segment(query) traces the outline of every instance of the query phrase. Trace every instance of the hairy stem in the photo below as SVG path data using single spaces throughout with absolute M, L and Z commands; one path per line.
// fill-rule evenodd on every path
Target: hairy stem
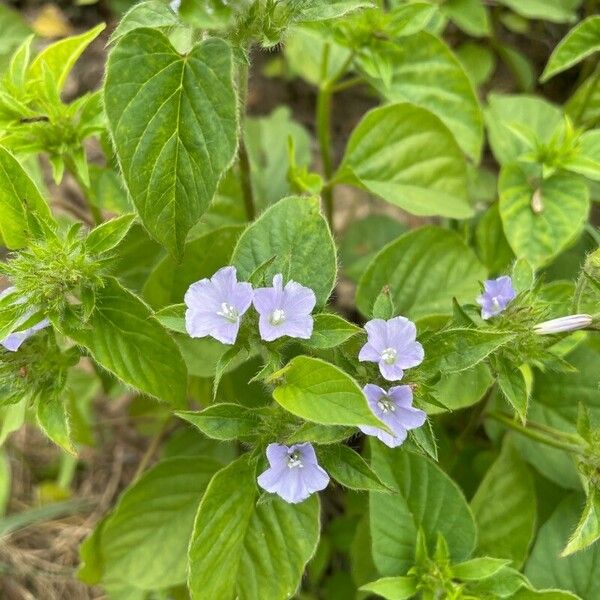
M 243 132 L 243 128 L 246 111 L 249 71 L 249 58 L 246 53 L 240 63 L 238 77 L 238 91 L 239 107 L 240 129 L 240 135 L 238 151 L 238 160 L 240 171 L 240 177 L 242 193 L 247 219 L 253 221 L 256 215 L 254 197 L 251 179 L 251 170 L 249 158 L 244 140 Z
M 484 415 L 502 424 L 516 432 L 529 438 L 537 442 L 550 446 L 581 456 L 585 456 L 585 450 L 578 446 L 548 435 L 539 431 L 534 430 L 519 423 L 507 415 L 492 411 Z

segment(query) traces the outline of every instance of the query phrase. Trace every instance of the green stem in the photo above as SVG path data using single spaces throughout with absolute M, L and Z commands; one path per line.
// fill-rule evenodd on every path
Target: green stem
M 244 139 L 244 123 L 246 112 L 246 107 L 249 73 L 249 58 L 246 52 L 239 66 L 238 81 L 239 116 L 240 120 L 240 138 L 238 152 L 238 160 L 240 171 L 240 178 L 242 193 L 246 213 L 248 221 L 253 221 L 256 214 L 254 196 L 252 186 L 250 161 Z
M 65 164 L 69 173 L 73 176 L 84 195 L 92 218 L 95 225 L 100 225 L 104 220 L 102 213 L 99 207 L 94 204 L 91 200 L 93 195 L 90 187 L 80 176 L 75 166 L 71 160 L 66 160 Z
M 66 490 L 70 489 L 76 470 L 78 462 L 78 458 L 69 454 L 63 453 L 61 456 L 59 471 L 57 479 L 57 485 L 62 489 Z
M 501 413 L 493 412 L 489 412 L 484 415 L 502 424 L 518 433 L 538 442 L 581 456 L 586 456 L 585 451 L 580 447 L 547 435 L 522 425 L 508 416 Z

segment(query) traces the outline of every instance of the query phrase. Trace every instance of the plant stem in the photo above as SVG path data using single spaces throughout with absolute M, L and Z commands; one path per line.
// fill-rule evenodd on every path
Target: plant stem
M 172 421 L 170 417 L 165 420 L 165 421 L 160 429 L 152 439 L 143 456 L 139 464 L 133 477 L 134 482 L 138 480 L 145 470 L 150 460 L 158 449 L 163 439 L 167 432 Z
M 238 90 L 240 129 L 240 135 L 238 153 L 238 160 L 240 171 L 240 177 L 243 199 L 248 220 L 253 221 L 256 215 L 254 198 L 251 179 L 251 168 L 243 133 L 244 129 L 244 121 L 246 113 L 246 107 L 249 73 L 249 58 L 247 53 L 245 53 L 241 61 L 238 74 Z
M 552 437 L 522 425 L 506 415 L 496 412 L 488 412 L 485 416 L 490 418 L 523 435 L 535 441 L 581 456 L 585 456 L 585 451 L 580 447 Z
M 102 223 L 104 219 L 100 208 L 91 201 L 92 192 L 89 186 L 80 176 L 75 166 L 71 160 L 66 160 L 65 164 L 69 173 L 73 176 L 84 195 L 91 215 L 93 219 L 94 224 L 98 225 Z
M 317 96 L 316 117 L 316 122 L 317 134 L 325 178 L 328 182 L 333 173 L 333 166 L 331 152 L 331 102 L 332 98 L 331 83 L 327 78 L 330 48 L 330 44 L 326 43 L 323 49 L 321 65 L 321 82 Z M 330 186 L 326 185 L 322 191 L 322 195 L 324 203 L 327 220 L 331 229 L 333 230 L 333 216 L 334 206 L 333 191 Z

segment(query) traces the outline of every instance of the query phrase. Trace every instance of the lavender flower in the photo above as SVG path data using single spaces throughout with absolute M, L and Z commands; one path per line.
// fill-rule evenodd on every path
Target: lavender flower
M 408 430 L 414 429 L 423 425 L 426 419 L 426 413 L 412 406 L 413 396 L 412 389 L 407 385 L 391 387 L 388 392 L 375 384 L 368 384 L 362 389 L 372 412 L 391 429 L 393 435 L 379 428 L 365 425 L 359 427 L 362 432 L 368 435 L 376 437 L 390 448 L 394 448 L 401 445 L 406 439 Z
M 364 324 L 368 335 L 368 341 L 361 349 L 359 355 L 359 361 L 377 362 L 382 376 L 389 381 L 400 380 L 403 376 L 404 370 L 418 365 L 423 361 L 424 355 L 423 347 L 416 341 L 416 327 L 414 323 L 402 316 L 398 316 L 387 321 L 380 319 L 374 319 Z
M 533 327 L 536 334 L 542 335 L 546 335 L 573 331 L 590 327 L 592 325 L 593 319 L 589 314 L 577 314 L 562 317 L 537 324 Z
M 0 343 L 6 350 L 13 352 L 18 351 L 21 345 L 36 332 L 48 326 L 50 323 L 48 319 L 43 319 L 42 321 L 24 330 L 11 333 L 6 337 Z M 14 289 L 14 287 L 9 287 L 0 293 L 0 299 L 10 294 Z M 29 319 L 32 315 L 34 311 L 30 311 L 25 316 L 23 322 Z
M 286 502 L 295 504 L 304 501 L 313 493 L 324 489 L 328 484 L 330 479 L 327 473 L 318 465 L 316 456 L 313 446 L 309 443 L 296 444 L 289 447 L 281 444 L 273 443 L 267 447 L 266 453 L 270 467 L 257 478 L 258 485 L 269 492 L 278 494 Z
M 181 6 L 181 0 L 172 0 L 169 5 L 172 11 L 178 14 Z
M 316 303 L 316 297 L 312 290 L 294 281 L 289 281 L 283 288 L 283 279 L 282 274 L 276 274 L 273 279 L 273 287 L 255 289 L 253 303 L 259 314 L 259 330 L 261 338 L 266 341 L 272 341 L 283 336 L 305 339 L 311 338 L 313 327 L 313 320 L 311 313 Z
M 476 300 L 482 306 L 481 314 L 482 318 L 486 320 L 503 312 L 510 302 L 516 297 L 516 293 L 513 287 L 511 277 L 507 276 L 502 276 L 493 280 L 486 280 L 484 283 L 484 291 Z
M 230 266 L 219 269 L 210 279 L 206 278 L 192 284 L 188 289 L 184 298 L 187 309 L 185 317 L 186 321 L 186 329 L 190 336 L 196 338 L 210 336 L 225 344 L 234 344 L 240 327 L 240 318 L 248 309 L 252 302 L 252 288 L 249 283 L 237 281 L 237 275 L 235 267 Z

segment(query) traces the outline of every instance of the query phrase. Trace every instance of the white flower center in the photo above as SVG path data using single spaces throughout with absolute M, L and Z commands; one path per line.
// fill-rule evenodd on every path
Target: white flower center
M 286 317 L 285 311 L 281 309 L 277 309 L 272 312 L 272 313 L 269 318 L 269 320 L 270 324 L 275 326 L 279 325 L 285 321 Z
M 500 309 L 501 307 L 498 297 L 499 296 L 494 296 L 491 301 L 494 308 L 496 309 Z
M 388 396 L 385 395 L 378 399 L 377 404 L 380 409 L 384 413 L 391 412 L 395 412 L 396 408 L 394 404 Z
M 227 320 L 233 323 L 237 322 L 239 318 L 239 314 L 237 310 L 229 303 L 223 302 L 221 305 L 221 310 L 217 312 L 217 315 L 221 316 Z
M 395 348 L 393 348 L 389 347 L 389 348 L 384 349 L 381 354 L 381 358 L 386 364 L 390 365 L 394 364 L 395 361 L 397 356 L 397 352 Z
M 289 469 L 298 468 L 302 468 L 303 465 L 300 452 L 294 451 L 288 455 L 288 461 L 287 465 Z

